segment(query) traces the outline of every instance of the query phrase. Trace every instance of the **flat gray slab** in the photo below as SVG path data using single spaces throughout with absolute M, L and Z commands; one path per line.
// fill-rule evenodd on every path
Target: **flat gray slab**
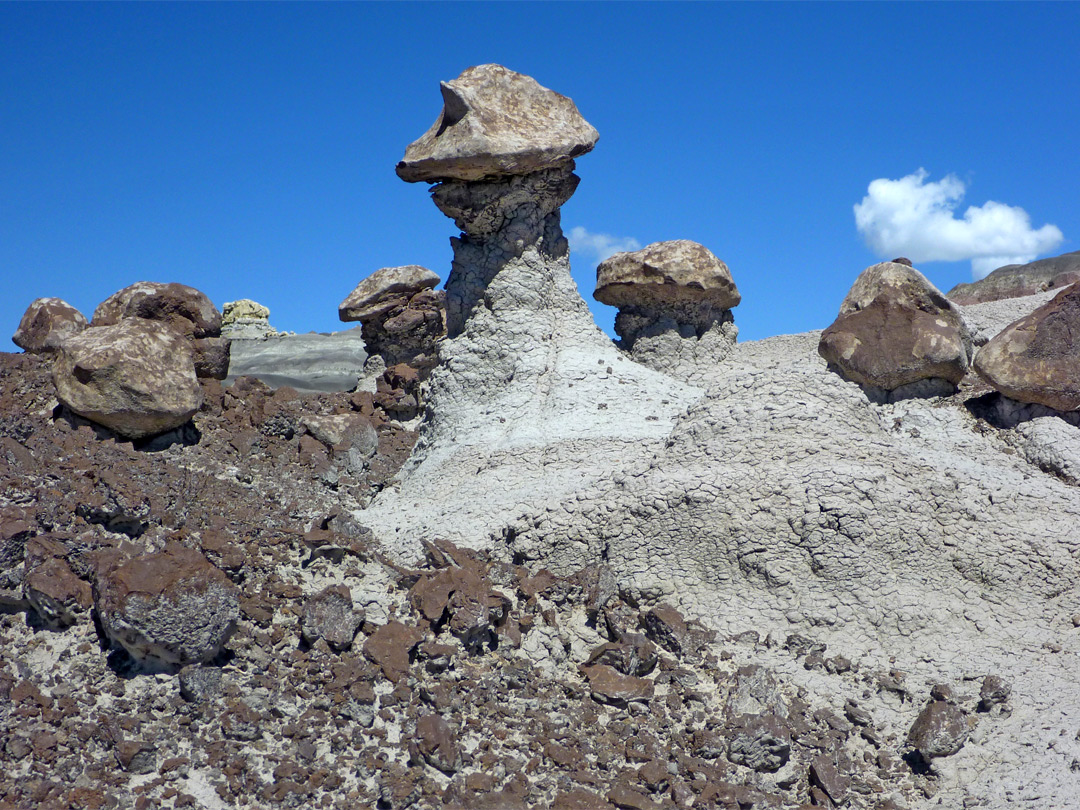
M 355 387 L 359 378 L 363 376 L 367 354 L 360 328 L 356 328 L 330 333 L 310 333 L 249 340 L 232 340 L 229 373 L 224 385 L 229 386 L 239 376 L 254 376 L 273 388 L 288 385 L 300 391 L 347 391 Z

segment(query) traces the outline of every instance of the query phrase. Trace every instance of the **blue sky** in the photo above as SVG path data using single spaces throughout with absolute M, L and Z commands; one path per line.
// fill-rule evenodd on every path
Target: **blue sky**
M 180 281 L 204 290 L 217 304 L 247 296 L 267 305 L 276 328 L 300 331 L 338 329 L 337 305 L 360 280 L 380 267 L 416 263 L 447 276 L 455 227 L 431 203 L 422 184 L 404 184 L 393 171 L 407 144 L 425 131 L 441 110 L 438 83 L 477 63 L 499 62 L 571 97 L 601 135 L 596 150 L 578 160 L 579 190 L 563 210 L 563 229 L 574 234 L 573 273 L 590 303 L 598 250 L 684 237 L 701 242 L 728 263 L 744 298 L 734 315 L 744 340 L 826 326 L 858 272 L 879 259 L 907 254 L 944 291 L 1000 257 L 1052 255 L 1080 248 L 1080 48 L 1080 4 L 756 3 L 33 4 L 0 3 L 0 265 L 4 279 L 0 326 L 12 334 L 25 307 L 37 296 L 63 297 L 88 315 L 106 296 L 137 280 Z M 598 323 L 610 331 L 614 310 L 594 303 Z

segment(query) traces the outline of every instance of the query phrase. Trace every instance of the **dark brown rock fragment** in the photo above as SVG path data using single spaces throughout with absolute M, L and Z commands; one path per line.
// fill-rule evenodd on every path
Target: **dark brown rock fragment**
M 933 700 L 925 707 L 912 726 L 908 735 L 908 742 L 926 759 L 949 756 L 960 750 L 969 735 L 969 727 L 966 716 L 963 711 L 953 704 L 939 700 Z
M 633 701 L 647 702 L 654 696 L 654 686 L 653 681 L 643 678 L 621 674 L 611 667 L 603 664 L 581 668 L 587 680 L 594 700 L 622 707 Z
M 366 641 L 363 647 L 363 652 L 371 661 L 379 666 L 387 679 L 396 683 L 408 673 L 411 653 L 424 637 L 423 632 L 414 627 L 409 627 L 396 621 L 391 621 L 376 630 Z

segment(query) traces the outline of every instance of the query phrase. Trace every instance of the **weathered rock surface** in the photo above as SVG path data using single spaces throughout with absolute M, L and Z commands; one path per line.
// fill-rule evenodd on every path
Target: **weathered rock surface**
M 328 587 L 308 599 L 304 605 L 302 619 L 302 632 L 304 640 L 310 645 L 322 639 L 334 650 L 346 650 L 350 648 L 354 638 L 364 618 L 363 612 L 354 609 L 350 592 L 343 585 Z
M 636 362 L 699 383 L 709 366 L 723 360 L 735 344 L 737 333 L 730 310 L 739 304 L 741 298 L 727 266 L 702 245 L 688 240 L 676 240 L 651 244 L 637 251 L 616 254 L 598 265 L 595 299 L 619 308 L 614 329 L 621 339 L 621 347 L 630 352 Z
M 199 552 L 174 543 L 162 551 L 143 555 L 105 567 L 96 580 L 94 590 L 95 607 L 106 635 L 138 661 L 150 660 L 169 665 L 181 665 L 209 661 L 217 655 L 235 630 L 240 614 L 237 587 Z
M 141 318 L 127 318 L 115 325 L 89 329 L 63 342 L 53 372 L 58 399 L 74 412 L 131 439 L 140 439 L 173 429 L 187 422 L 202 404 L 203 394 L 195 375 L 193 356 L 188 340 L 170 327 Z
M 444 109 L 430 130 L 408 147 L 404 158 L 397 166 L 397 174 L 407 182 L 473 181 L 495 176 L 523 175 L 558 166 L 566 166 L 574 158 L 591 150 L 599 135 L 582 117 L 571 100 L 540 85 L 532 78 L 495 64 L 487 64 L 466 69 L 457 79 L 441 83 Z
M 908 741 L 925 759 L 950 756 L 959 751 L 967 739 L 970 731 L 966 715 L 960 708 L 944 700 L 932 700 L 926 706 L 915 721 L 908 735 Z
M 979 376 L 1004 395 L 1021 402 L 1036 403 L 1060 411 L 1069 411 L 1080 408 L 1080 286 L 1072 285 L 1059 293 L 1049 302 L 1007 327 L 977 351 L 974 367 Z
M 822 334 L 819 346 L 820 355 L 845 378 L 863 385 L 891 392 L 924 381 L 942 380 L 947 386 L 955 386 L 967 372 L 973 350 L 970 332 L 960 312 L 918 271 L 900 263 L 886 262 L 867 268 L 858 278 L 841 305 L 839 317 Z
M 253 377 L 274 388 L 287 386 L 301 392 L 336 392 L 353 390 L 360 381 L 367 381 L 367 390 L 375 389 L 374 380 L 369 378 L 365 370 L 368 354 L 360 327 L 338 332 L 272 336 L 265 339 L 233 339 L 230 349 L 229 374 L 225 381 L 227 386 L 242 376 Z
M 1058 290 L 1080 280 L 1080 250 L 1058 256 L 1038 260 L 1022 265 L 1008 265 L 997 269 L 979 281 L 958 284 L 946 294 L 955 304 L 968 305 L 1030 295 L 1051 290 Z
M 83 331 L 89 325 L 84 315 L 71 305 L 59 298 L 38 298 L 30 304 L 21 319 L 18 327 L 12 338 L 13 342 L 25 351 L 31 353 L 55 352 L 66 339 Z
M 119 324 L 122 319 L 135 317 L 166 323 L 182 334 L 195 338 L 218 337 L 221 333 L 222 315 L 205 294 L 189 286 L 177 283 L 138 282 L 117 292 L 96 307 L 91 323 L 93 327 Z
M 774 715 L 750 715 L 742 718 L 731 736 L 728 751 L 728 757 L 733 763 L 745 766 L 759 772 L 775 772 L 787 764 L 791 751 L 790 732 L 782 720 Z

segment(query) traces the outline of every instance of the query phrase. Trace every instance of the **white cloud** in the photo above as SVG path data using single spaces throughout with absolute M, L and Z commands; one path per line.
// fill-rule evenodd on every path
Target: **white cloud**
M 620 237 L 598 233 L 592 233 L 580 226 L 576 226 L 569 231 L 568 240 L 572 251 L 585 254 L 594 257 L 597 263 L 602 262 L 616 253 L 634 251 L 641 248 L 641 244 L 635 239 L 631 237 Z
M 1033 230 L 1028 213 L 1021 208 L 992 201 L 967 208 L 962 218 L 956 218 L 955 212 L 966 191 L 965 184 L 954 175 L 948 175 L 938 182 L 926 182 L 927 172 L 921 169 L 896 181 L 880 177 L 869 184 L 867 195 L 854 208 L 857 229 L 871 248 L 883 258 L 905 255 L 914 262 L 971 260 L 974 278 L 978 279 L 1002 265 L 1028 262 L 1059 245 L 1065 238 L 1058 227 L 1048 224 Z

